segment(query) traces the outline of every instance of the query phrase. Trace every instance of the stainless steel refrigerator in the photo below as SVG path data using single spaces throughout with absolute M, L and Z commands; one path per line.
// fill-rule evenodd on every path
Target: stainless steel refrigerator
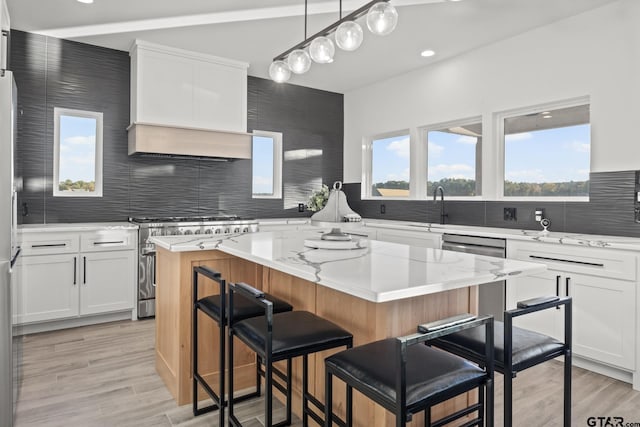
M 20 252 L 17 242 L 16 234 L 17 224 L 17 199 L 15 183 L 14 160 L 16 123 L 17 117 L 17 91 L 12 72 L 6 71 L 0 75 L 0 426 L 12 426 L 20 381 L 21 335 L 12 325 L 12 306 L 17 304 L 19 299 L 19 285 L 13 282 L 17 276 L 13 270 Z

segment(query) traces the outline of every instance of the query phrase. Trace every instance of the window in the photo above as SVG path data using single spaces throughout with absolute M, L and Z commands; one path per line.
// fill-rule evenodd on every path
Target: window
M 276 198 L 278 199 L 282 197 L 282 133 L 259 131 L 254 131 L 252 141 L 252 196 L 255 198 Z
M 102 197 L 102 158 L 103 114 L 96 112 L 55 108 L 54 113 L 54 178 L 53 195 L 67 197 Z
M 504 170 L 504 197 L 560 197 L 565 198 L 589 197 L 590 147 L 590 116 L 588 104 L 538 109 L 522 114 L 503 118 Z
M 479 196 L 481 192 L 481 171 L 482 129 L 481 118 L 456 122 L 426 128 L 427 150 L 427 197 L 431 196 L 438 186 L 442 186 L 446 196 L 463 197 Z
M 370 168 L 370 173 L 365 172 L 370 183 L 368 187 L 370 192 L 364 196 L 379 198 L 407 198 L 410 194 L 410 138 L 408 132 L 403 132 L 373 138 L 370 143 L 370 162 L 367 163 Z

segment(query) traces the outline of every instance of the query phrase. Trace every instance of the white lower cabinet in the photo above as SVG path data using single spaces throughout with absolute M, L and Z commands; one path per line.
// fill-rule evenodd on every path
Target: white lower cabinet
M 507 283 L 507 309 L 515 308 L 517 302 L 531 298 L 550 295 L 571 296 L 573 308 L 572 325 L 573 351 L 574 355 L 630 371 L 635 371 L 636 321 L 636 280 L 637 262 L 635 254 L 627 252 L 594 248 L 561 247 L 555 244 L 514 242 L 508 241 L 508 257 L 530 261 L 544 262 L 549 269 L 545 274 L 511 279 Z M 547 310 L 514 319 L 514 325 L 563 339 L 564 331 L 564 308 Z
M 133 308 L 133 296 L 131 282 L 131 275 L 135 268 L 135 251 L 110 251 L 89 253 L 82 256 L 82 284 L 80 288 L 80 315 L 87 315 L 129 309 Z
M 19 324 L 53 320 L 77 316 L 79 312 L 78 298 L 79 292 L 77 262 L 77 255 L 66 254 L 58 255 L 42 255 L 21 257 L 16 269 L 19 275 L 15 283 L 20 285 L 19 293 L 15 289 L 13 293 L 21 296 L 15 301 L 18 306 L 14 308 L 14 322 Z
M 26 234 L 22 236 L 22 245 L 26 255 L 21 257 L 17 265 L 13 304 L 14 324 L 29 324 L 54 321 L 79 317 L 120 311 L 133 310 L 137 269 L 136 268 L 136 230 L 103 230 L 99 232 L 78 232 Z

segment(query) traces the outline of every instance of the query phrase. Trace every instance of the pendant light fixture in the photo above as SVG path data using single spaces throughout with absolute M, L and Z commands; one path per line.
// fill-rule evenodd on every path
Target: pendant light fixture
M 362 44 L 364 36 L 362 27 L 355 21 L 366 14 L 367 26 L 372 33 L 379 35 L 388 35 L 395 29 L 398 19 L 398 14 L 394 6 L 390 4 L 390 0 L 374 0 L 342 18 L 342 0 L 339 0 L 339 20 L 310 37 L 307 37 L 307 27 L 308 9 L 307 0 L 305 0 L 304 17 L 304 40 L 288 50 L 275 57 L 269 69 L 269 73 L 272 79 L 277 82 L 286 82 L 290 77 L 292 72 L 296 74 L 303 74 L 310 69 L 311 61 L 321 64 L 332 63 L 335 52 L 335 45 L 329 36 L 335 32 L 335 44 L 341 49 L 347 51 L 354 51 Z

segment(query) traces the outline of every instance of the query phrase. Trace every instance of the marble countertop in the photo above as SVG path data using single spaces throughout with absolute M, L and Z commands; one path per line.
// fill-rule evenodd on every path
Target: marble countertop
M 362 240 L 360 249 L 340 250 L 312 249 L 304 246 L 304 240 L 318 238 L 321 231 L 279 231 L 210 237 L 198 236 L 164 236 L 150 238 L 157 246 L 173 252 L 208 250 L 219 250 L 315 283 L 373 302 L 384 302 L 498 281 L 508 277 L 540 273 L 547 268 L 541 264 L 447 251 L 372 240 Z
M 364 220 L 365 227 L 410 230 L 442 234 L 446 233 L 510 239 L 513 240 L 534 241 L 549 243 L 628 250 L 640 251 L 640 238 L 584 234 L 534 230 L 481 227 L 450 224 L 443 225 L 439 224 L 383 220 Z
M 513 240 L 532 241 L 559 244 L 617 249 L 623 250 L 640 251 L 640 238 L 628 237 L 571 233 L 550 231 L 545 233 L 540 230 L 532 230 L 459 225 L 453 224 L 442 224 L 376 219 L 364 219 L 360 223 L 346 223 L 346 227 L 354 230 L 358 227 L 377 229 L 384 229 L 403 230 L 441 234 L 445 233 L 509 239 Z M 309 219 L 278 219 L 278 224 L 313 224 Z M 259 220 L 260 223 L 269 224 L 271 220 Z
M 40 224 L 27 224 L 18 226 L 18 233 L 24 233 L 61 232 L 86 231 L 122 229 L 130 229 L 134 230 L 140 228 L 136 225 L 128 222 L 104 222 L 102 223 L 62 223 Z

